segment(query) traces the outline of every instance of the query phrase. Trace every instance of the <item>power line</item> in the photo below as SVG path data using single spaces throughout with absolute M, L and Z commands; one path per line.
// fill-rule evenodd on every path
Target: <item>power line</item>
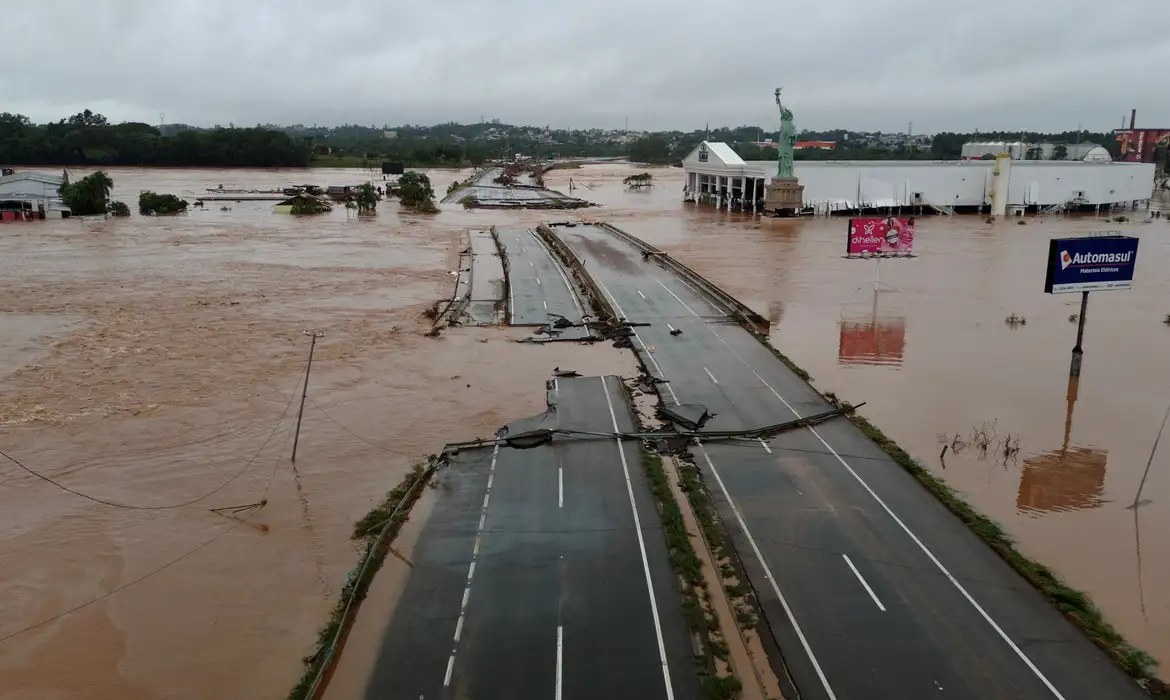
M 209 546 L 237 528 L 251 520 L 261 509 L 256 507 L 253 512 L 243 519 L 239 520 L 194 548 L 165 564 L 123 585 L 117 587 L 110 591 L 81 604 L 33 624 L 0 637 L 0 643 L 55 621 L 106 599 L 171 567 L 188 558 Z M 267 494 L 272 483 L 277 469 L 281 461 L 278 455 L 269 474 L 263 493 L 262 502 L 266 499 Z
M 398 453 L 382 445 L 360 435 L 356 433 L 341 423 L 310 397 L 308 400 L 311 404 L 337 426 L 352 436 L 363 442 L 388 453 L 397 455 Z
M 268 436 L 260 447 L 238 472 L 217 487 L 198 497 L 180 503 L 158 506 L 142 506 L 111 501 L 87 494 L 69 487 L 28 467 L 15 458 L 5 452 L 0 451 L 0 455 L 31 475 L 55 486 L 60 489 L 75 495 L 103 505 L 132 510 L 143 510 L 152 511 L 176 509 L 195 504 L 219 492 L 235 481 L 247 471 L 272 440 L 296 397 L 295 390 L 274 425 Z

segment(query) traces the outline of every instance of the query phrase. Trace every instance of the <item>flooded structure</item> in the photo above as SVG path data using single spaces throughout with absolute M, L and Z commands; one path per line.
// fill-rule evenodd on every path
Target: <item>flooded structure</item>
M 791 111 L 781 104 L 779 88 L 774 94 L 781 113 L 781 129 L 777 138 L 778 161 L 744 161 L 727 143 L 704 141 L 683 159 L 684 178 L 683 201 L 707 203 L 734 211 L 785 212 L 820 215 L 902 207 L 948 214 L 960 211 L 989 213 L 994 216 L 1042 211 L 1095 210 L 1133 207 L 1150 199 L 1154 187 L 1155 165 L 1151 162 L 1111 163 L 1106 150 L 1092 143 L 1066 146 L 1068 160 L 1024 160 L 1031 147 L 1047 158 L 1057 147 L 1052 144 L 968 144 L 958 161 L 794 161 L 795 132 Z M 991 154 L 993 159 L 975 160 Z
M 948 161 L 796 161 L 793 173 L 804 187 L 803 214 L 827 214 L 879 208 L 917 207 L 938 212 L 985 211 L 998 216 L 1013 211 L 1131 208 L 1149 199 L 1154 188 L 1154 163 L 1129 163 L 1013 160 L 1005 157 L 994 160 Z M 704 141 L 684 159 L 684 201 L 712 203 L 721 208 L 763 211 L 758 199 L 777 167 L 776 161 L 744 161 L 725 143 Z
M 589 202 L 543 187 L 538 169 L 533 172 L 533 166 L 522 168 L 512 165 L 502 167 L 492 167 L 474 174 L 466 181 L 452 188 L 442 200 L 443 204 L 461 204 L 467 208 L 508 209 L 571 209 L 595 206 Z
M 0 177 L 0 221 L 17 221 L 56 218 L 68 218 L 71 212 L 61 199 L 60 190 L 67 183 L 64 175 L 52 175 L 36 172 L 16 172 L 6 169 L 4 174 Z

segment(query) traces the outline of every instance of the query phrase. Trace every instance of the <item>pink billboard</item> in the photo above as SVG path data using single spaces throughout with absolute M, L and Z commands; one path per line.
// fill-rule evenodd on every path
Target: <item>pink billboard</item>
M 913 249 L 915 222 L 913 217 L 905 219 L 893 217 L 874 217 L 849 219 L 847 241 L 847 255 L 910 255 Z

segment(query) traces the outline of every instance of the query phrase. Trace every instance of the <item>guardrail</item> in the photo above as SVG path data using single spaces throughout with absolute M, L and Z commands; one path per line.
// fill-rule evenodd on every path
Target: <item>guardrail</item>
M 762 316 L 662 250 L 606 222 L 592 224 L 609 232 L 637 248 L 656 260 L 664 267 L 685 280 L 698 290 L 725 308 L 728 314 L 747 324 L 758 334 L 767 335 L 770 329 L 770 322 Z
M 349 631 L 361 602 L 364 598 L 372 578 L 369 568 L 372 562 L 380 559 L 377 555 L 385 544 L 387 534 L 393 532 L 391 539 L 399 532 L 395 525 L 402 525 L 398 518 L 405 504 L 413 504 L 412 498 L 419 487 L 427 482 L 437 467 L 437 463 L 433 460 L 416 478 L 385 522 L 374 541 L 368 547 L 359 566 L 355 568 L 357 575 L 352 577 L 353 589 L 342 592 L 347 598 L 334 635 L 316 652 L 323 657 L 303 698 L 310 700 L 318 700 L 332 671 L 336 653 Z
M 584 293 L 595 313 L 603 319 L 617 319 L 618 315 L 608 301 L 598 292 L 598 288 L 585 270 L 582 262 L 563 242 L 552 230 L 549 224 L 543 222 L 535 228 L 537 233 L 561 261 Z

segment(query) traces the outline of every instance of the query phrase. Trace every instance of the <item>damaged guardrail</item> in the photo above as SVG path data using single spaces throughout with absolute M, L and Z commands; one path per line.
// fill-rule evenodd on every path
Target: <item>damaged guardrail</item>
M 440 461 L 465 449 L 475 449 L 499 445 L 519 449 L 526 449 L 546 444 L 558 435 L 577 438 L 594 438 L 611 440 L 615 438 L 665 442 L 669 446 L 680 440 L 682 444 L 697 439 L 707 442 L 735 440 L 755 440 L 769 438 L 786 431 L 818 424 L 839 416 L 846 415 L 865 405 L 865 402 L 856 405 L 846 404 L 821 413 L 786 422 L 751 429 L 716 431 L 680 430 L 637 432 L 599 432 L 557 428 L 537 428 L 512 434 L 498 433 L 496 437 L 462 442 L 448 443 L 439 454 Z M 668 452 L 683 448 L 680 444 Z

